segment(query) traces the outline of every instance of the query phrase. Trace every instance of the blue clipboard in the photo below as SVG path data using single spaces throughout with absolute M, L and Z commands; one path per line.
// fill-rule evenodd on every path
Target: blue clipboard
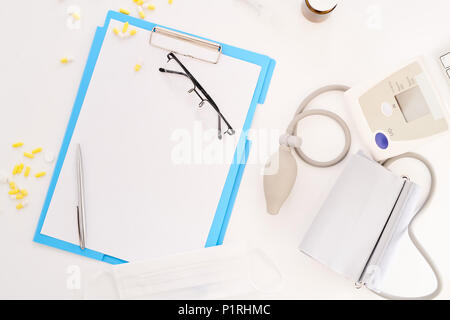
M 155 27 L 161 27 L 206 40 L 211 41 L 207 39 L 126 15 L 115 11 L 109 11 L 103 26 L 97 28 L 80 84 L 69 121 L 44 203 L 33 240 L 36 242 L 105 262 L 112 264 L 126 263 L 127 261 L 98 252 L 87 248 L 83 250 L 77 245 L 42 234 L 41 232 L 64 161 L 89 85 L 111 19 L 123 22 L 127 22 L 131 25 L 151 31 Z M 215 41 L 222 46 L 222 54 L 261 66 L 261 70 L 251 104 L 248 110 L 242 133 L 239 139 L 235 153 L 233 162 L 230 167 L 206 242 L 205 247 L 213 246 L 222 244 L 245 167 L 252 142 L 248 138 L 248 131 L 251 125 L 257 105 L 264 103 L 275 65 L 275 61 L 267 56 L 252 52 Z

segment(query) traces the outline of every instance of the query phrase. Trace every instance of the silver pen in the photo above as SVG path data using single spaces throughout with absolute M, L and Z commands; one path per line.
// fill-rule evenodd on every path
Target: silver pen
M 86 233 L 85 210 L 85 203 L 84 184 L 83 163 L 82 158 L 81 147 L 79 143 L 77 146 L 77 159 L 76 163 L 77 169 L 78 198 L 77 212 L 78 228 L 80 248 L 83 250 L 86 246 Z

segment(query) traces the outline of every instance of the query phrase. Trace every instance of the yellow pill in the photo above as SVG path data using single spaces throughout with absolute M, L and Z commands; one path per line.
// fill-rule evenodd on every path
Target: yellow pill
M 22 173 L 22 172 L 24 168 L 24 164 L 22 163 L 18 165 L 17 173 L 19 174 Z
M 119 11 L 121 13 L 128 15 L 130 14 L 130 11 L 126 9 L 120 8 Z
M 80 13 L 74 12 L 73 11 L 72 16 L 75 20 L 80 20 L 81 18 L 82 17 L 78 14 Z
M 137 32 L 137 30 L 133 29 L 131 30 L 130 31 L 130 35 L 132 36 L 136 34 Z
M 66 64 L 73 61 L 73 58 L 71 57 L 64 57 L 60 59 L 60 61 L 62 64 Z
M 24 197 L 28 195 L 28 191 L 25 189 L 21 189 L 20 192 Z
M 19 210 L 24 208 L 24 205 L 21 203 L 20 203 L 16 205 L 16 209 Z
M 19 166 L 17 165 L 15 165 L 13 169 L 12 175 L 13 173 L 13 175 L 17 174 Z
M 117 28 L 113 28 L 113 32 L 117 35 L 119 35 L 119 30 Z
M 25 144 L 22 142 L 17 142 L 13 144 L 12 147 L 17 148 L 22 146 Z
M 140 64 L 136 64 L 134 68 L 134 69 L 136 72 L 140 70 L 142 67 Z
M 33 154 L 35 154 L 39 153 L 43 150 L 40 146 L 39 148 L 37 148 L 33 150 L 32 151 Z
M 17 194 L 16 195 L 16 200 L 19 200 L 24 199 L 24 195 L 19 193 Z
M 34 177 L 38 178 L 42 177 L 46 175 L 46 172 L 40 172 L 34 175 L 36 176 Z
M 123 25 L 122 32 L 122 33 L 126 33 L 128 29 L 129 23 L 127 22 Z
M 173 0 L 168 0 L 168 3 L 171 4 L 173 3 Z
M 133 0 L 134 3 L 136 3 L 140 0 Z
M 143 0 L 138 0 L 134 2 L 138 4 L 137 5 L 141 6 L 142 4 L 143 6 L 144 2 Z
M 34 155 L 31 153 L 29 153 L 25 152 L 24 155 L 26 157 L 32 159 L 34 158 Z
M 148 10 L 155 10 L 155 5 L 149 4 L 147 7 Z
M 16 188 L 16 184 L 15 183 L 11 181 L 10 183 L 9 181 L 10 189 L 15 189 Z
M 25 169 L 24 176 L 27 177 L 29 176 L 31 169 L 28 165 Z
M 15 195 L 19 193 L 19 189 L 15 189 L 11 190 L 8 192 L 10 196 L 11 195 Z
M 138 12 L 141 19 L 145 19 L 145 17 L 146 17 L 144 12 L 141 8 L 139 11 L 140 12 Z

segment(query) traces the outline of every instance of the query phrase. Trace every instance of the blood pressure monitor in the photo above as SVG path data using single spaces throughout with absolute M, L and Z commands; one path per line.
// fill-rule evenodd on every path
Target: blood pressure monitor
M 448 131 L 447 108 L 443 96 L 447 96 L 450 90 L 442 76 L 432 68 L 426 68 L 425 59 L 422 57 L 413 61 L 387 77 L 379 83 L 365 86 L 354 87 L 344 93 L 352 115 L 356 129 L 368 147 L 373 157 L 377 160 L 383 160 L 410 151 L 430 138 L 440 135 Z

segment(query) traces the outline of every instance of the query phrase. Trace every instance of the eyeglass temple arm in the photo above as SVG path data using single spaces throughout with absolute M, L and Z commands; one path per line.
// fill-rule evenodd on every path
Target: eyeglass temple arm
M 166 72 L 178 74 L 186 76 L 193 82 L 194 86 L 195 87 L 199 89 L 204 95 L 207 101 L 208 100 L 212 106 L 228 127 L 227 131 L 231 130 L 229 134 L 233 134 L 234 133 L 234 129 L 232 127 L 223 115 L 214 101 L 200 84 L 190 73 L 186 68 L 178 59 L 173 53 L 169 53 L 167 56 L 169 60 L 174 59 L 180 66 L 185 72 L 186 73 L 183 73 L 175 71 L 167 70 L 163 68 L 158 69 L 162 72 Z
M 163 68 L 159 68 L 159 71 L 165 73 L 175 74 L 184 76 L 189 78 L 190 77 L 186 74 L 185 73 L 176 71 L 170 70 Z

